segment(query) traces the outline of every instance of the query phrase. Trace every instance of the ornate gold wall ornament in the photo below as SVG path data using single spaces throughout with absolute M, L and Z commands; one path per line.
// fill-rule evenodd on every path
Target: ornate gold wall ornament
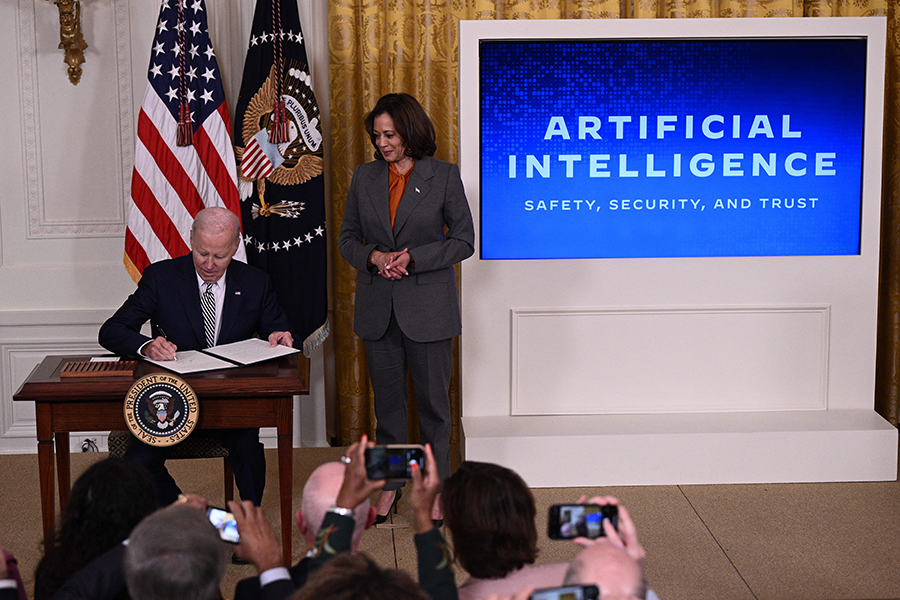
M 57 48 L 65 50 L 64 62 L 69 65 L 68 74 L 70 82 L 75 86 L 79 83 L 82 72 L 80 65 L 85 62 L 83 51 L 88 47 L 83 38 L 81 31 L 81 24 L 80 13 L 81 9 L 79 0 L 53 0 L 59 9 L 60 32 L 60 42 Z

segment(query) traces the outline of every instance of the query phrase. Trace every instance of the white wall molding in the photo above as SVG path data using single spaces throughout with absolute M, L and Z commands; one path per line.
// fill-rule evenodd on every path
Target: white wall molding
M 26 199 L 28 222 L 26 237 L 30 239 L 89 237 L 118 237 L 125 233 L 124 196 L 112 205 L 117 208 L 109 218 L 51 220 L 47 216 L 42 144 L 44 140 L 40 106 L 38 68 L 39 48 L 35 25 L 36 17 L 35 9 L 57 11 L 52 4 L 19 0 L 19 68 L 20 76 L 21 120 L 23 128 Z M 134 144 L 130 48 L 130 36 L 128 0 L 117 0 L 112 4 L 115 27 L 110 39 L 91 40 L 88 45 L 112 49 L 116 66 L 113 86 L 118 92 L 118 114 L 114 115 L 119 138 L 114 141 L 119 159 L 115 174 L 124 195 L 130 188 L 130 173 L 133 163 Z M 101 69 L 102 65 L 95 59 L 86 61 L 82 69 Z M 63 69 L 59 80 L 70 86 Z M 94 28 L 94 34 L 102 33 L 101 28 Z M 72 118 L 78 118 L 76 106 Z M 54 136 L 45 136 L 50 141 Z
M 7 341 L 0 334 L 0 392 L 4 401 L 0 404 L 0 453 L 33 453 L 37 451 L 36 438 L 36 429 L 34 403 L 28 402 L 13 402 L 12 397 L 27 377 L 46 355 L 55 354 L 98 354 L 98 347 L 95 340 L 75 339 L 68 341 L 46 338 L 27 341 Z M 73 437 L 72 451 L 79 451 L 81 440 Z M 96 438 L 100 436 L 95 434 L 90 437 Z
M 74 310 L 0 311 L 0 453 L 33 453 L 37 451 L 34 403 L 28 402 L 13 402 L 12 397 L 34 368 L 48 355 L 82 354 L 97 355 L 107 353 L 97 344 L 97 332 L 100 326 L 111 313 L 107 310 Z M 83 438 L 88 437 L 101 441 L 104 435 L 94 432 L 88 435 L 71 435 L 71 450 L 78 453 Z
M 633 414 L 719 411 L 723 412 L 821 410 L 827 409 L 828 349 L 830 334 L 830 305 L 780 306 L 681 306 L 511 309 L 510 402 L 512 416 L 583 414 Z M 547 367 L 552 367 L 553 376 L 548 378 Z
M 39 210 L 41 192 L 41 180 L 39 176 L 41 171 L 36 128 L 39 120 L 37 100 L 37 86 L 35 68 L 36 56 L 35 45 L 34 0 L 19 0 L 19 12 L 18 43 L 19 53 L 18 57 L 21 110 L 20 121 L 22 129 L 23 155 L 25 174 L 26 204 L 29 216 L 29 233 L 39 229 Z M 32 221 L 36 216 L 38 223 Z

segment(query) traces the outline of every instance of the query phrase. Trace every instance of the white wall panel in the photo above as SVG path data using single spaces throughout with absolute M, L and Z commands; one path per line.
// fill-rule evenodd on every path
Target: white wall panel
M 659 307 L 655 308 L 511 310 L 511 415 L 630 414 L 680 412 L 731 412 L 777 410 L 823 410 L 827 407 L 828 307 Z
M 84 36 L 89 40 L 78 86 L 69 84 L 63 51 L 57 48 L 59 41 L 58 11 L 52 3 L 40 2 L 35 5 L 35 46 L 36 50 L 34 112 L 25 118 L 33 118 L 35 123 L 27 123 L 26 128 L 35 130 L 34 147 L 26 150 L 35 154 L 36 160 L 29 163 L 28 183 L 35 189 L 29 189 L 29 237 L 64 237 L 86 234 L 94 236 L 121 236 L 124 232 L 124 210 L 121 201 L 131 166 L 131 155 L 134 147 L 130 71 L 127 67 L 130 57 L 128 39 L 127 2 L 119 0 L 99 3 L 84 3 Z

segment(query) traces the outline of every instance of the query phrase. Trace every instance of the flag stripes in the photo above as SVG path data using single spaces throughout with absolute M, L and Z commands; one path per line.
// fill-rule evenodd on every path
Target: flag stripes
M 230 120 L 214 52 L 208 35 L 205 3 L 201 0 L 165 0 L 161 5 L 148 71 L 148 84 L 138 119 L 134 169 L 127 211 L 128 222 L 125 245 L 125 265 L 136 282 L 145 267 L 153 262 L 186 254 L 190 248 L 190 229 L 196 214 L 206 206 L 223 206 L 240 216 L 240 203 L 237 187 L 237 173 L 232 146 Z M 192 145 L 177 146 L 178 111 L 183 101 L 190 107 Z M 247 260 L 242 243 L 235 258 Z

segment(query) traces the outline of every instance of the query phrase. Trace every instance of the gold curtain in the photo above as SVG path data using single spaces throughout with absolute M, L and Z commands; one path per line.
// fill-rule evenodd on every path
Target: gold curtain
M 374 419 L 363 344 L 352 332 L 355 274 L 339 254 L 336 241 L 352 172 L 358 164 L 372 159 L 372 148 L 363 128 L 364 117 L 382 94 L 403 90 L 417 97 L 433 120 L 437 130 L 438 158 L 458 164 L 457 83 L 458 20 L 466 19 L 720 18 L 888 16 L 888 37 L 884 148 L 882 252 L 875 409 L 897 426 L 900 387 L 900 205 L 900 16 L 893 0 L 329 0 L 330 90 L 332 143 L 332 244 L 336 387 L 339 406 L 337 427 L 342 445 L 350 443 L 364 433 L 374 434 Z M 458 359 L 451 389 L 451 403 L 454 422 L 452 442 L 459 442 L 459 412 Z M 411 440 L 416 438 L 415 418 L 410 419 Z

